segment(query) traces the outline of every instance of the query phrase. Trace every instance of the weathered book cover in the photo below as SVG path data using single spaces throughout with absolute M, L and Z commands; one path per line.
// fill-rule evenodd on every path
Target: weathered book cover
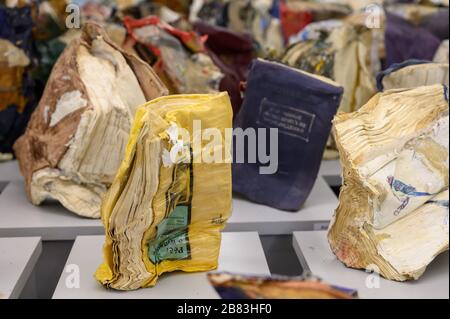
M 262 60 L 256 60 L 252 66 L 248 79 L 245 99 L 242 107 L 235 120 L 235 129 L 255 130 L 257 153 L 270 153 L 271 163 L 265 163 L 264 158 L 260 156 L 252 163 L 251 147 L 244 147 L 245 162 L 239 163 L 241 148 L 236 139 L 234 145 L 233 190 L 246 196 L 250 200 L 284 210 L 298 210 L 308 197 L 316 179 L 324 150 L 331 128 L 331 122 L 340 103 L 343 89 L 331 80 L 294 69 L 287 66 Z M 277 136 L 269 134 L 271 127 L 278 130 Z M 263 135 L 259 129 L 266 129 Z

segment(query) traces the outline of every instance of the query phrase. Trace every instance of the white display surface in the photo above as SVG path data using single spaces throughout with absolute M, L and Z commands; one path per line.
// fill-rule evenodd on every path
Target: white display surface
M 0 162 L 0 181 L 6 181 L 23 180 L 23 178 L 20 172 L 19 166 L 17 160 L 13 160 L 13 161 Z
M 23 181 L 13 181 L 8 184 L 0 195 L 0 237 L 27 236 L 40 236 L 44 240 L 73 240 L 79 235 L 104 235 L 103 225 L 99 219 L 90 219 L 79 216 L 66 210 L 60 203 L 54 202 L 45 203 L 40 206 L 34 206 L 27 200 Z M 225 229 L 226 232 L 237 232 L 256 231 L 263 235 L 291 234 L 295 230 L 318 230 L 326 228 L 338 203 L 337 198 L 323 179 L 319 176 L 311 193 L 304 206 L 297 212 L 286 212 L 266 206 L 253 203 L 245 199 L 233 198 L 233 213 Z
M 0 195 L 1 193 L 6 186 L 9 182 L 0 181 Z
M 0 238 L 0 299 L 18 298 L 30 275 L 42 251 L 41 239 L 38 237 L 29 237 L 25 238 Z
M 328 232 L 322 231 L 314 232 L 306 231 L 304 232 L 294 232 L 293 241 L 294 248 L 304 269 L 310 270 L 313 274 L 319 276 L 325 281 L 331 284 L 357 289 L 360 298 L 381 299 L 400 299 L 449 298 L 449 256 L 448 252 L 442 254 L 435 259 L 429 266 L 426 271 L 418 281 L 398 282 L 386 280 L 373 274 L 367 273 L 361 270 L 351 269 L 346 267 L 335 257 L 330 248 L 326 236 Z M 368 288 L 371 286 L 379 282 L 378 288 Z
M 323 160 L 321 164 L 321 169 L 320 167 L 319 175 L 325 178 L 327 182 L 330 186 L 334 186 L 338 187 L 342 185 L 342 170 L 341 165 L 339 160 Z
M 206 276 L 206 272 L 192 273 L 177 272 L 164 274 L 159 278 L 155 287 L 123 292 L 105 288 L 95 280 L 94 273 L 102 261 L 102 248 L 104 241 L 104 236 L 81 236 L 76 239 L 64 269 L 70 272 L 63 271 L 53 296 L 56 299 L 77 298 L 98 299 L 125 299 L 129 298 L 144 299 L 181 299 L 220 298 L 213 288 L 209 283 Z M 257 233 L 223 233 L 218 271 L 225 271 L 261 275 L 269 275 L 270 273 L 259 237 Z M 78 266 L 80 275 L 79 288 L 68 288 L 65 282 L 73 283 L 73 265 Z
M 0 181 L 4 181 L 23 180 L 23 177 L 20 172 L 19 166 L 17 160 L 11 160 L 13 161 L 0 162 Z M 319 176 L 323 176 L 327 175 L 332 176 L 341 176 L 341 166 L 339 160 L 323 160 L 320 167 Z
M 261 235 L 277 235 L 290 234 L 295 231 L 304 230 L 316 230 L 327 229 L 334 211 L 338 205 L 338 201 L 336 196 L 321 176 L 319 176 L 310 195 L 301 209 L 297 212 L 287 212 L 270 207 L 253 203 L 243 198 L 239 198 L 235 197 L 233 201 L 233 213 L 225 229 L 227 231 L 237 232 L 244 231 L 256 231 Z
M 40 236 L 44 240 L 73 240 L 79 235 L 100 235 L 104 233 L 103 225 L 99 219 L 95 220 L 81 217 L 67 210 L 60 204 L 56 202 L 49 203 L 39 206 L 34 206 L 27 200 L 23 181 L 11 181 L 6 187 L 0 195 L 0 237 L 13 237 Z
M 342 170 L 339 158 L 335 160 L 323 160 L 319 171 L 319 176 L 323 176 L 327 175 L 334 176 L 338 176 L 342 175 Z

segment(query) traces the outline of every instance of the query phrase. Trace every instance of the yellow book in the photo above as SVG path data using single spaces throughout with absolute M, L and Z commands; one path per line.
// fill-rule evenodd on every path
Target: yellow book
M 128 143 L 126 154 L 113 183 L 102 204 L 101 215 L 105 229 L 104 262 L 96 272 L 96 279 L 107 287 L 122 290 L 129 290 L 153 286 L 161 274 L 178 270 L 189 272 L 213 270 L 217 267 L 222 230 L 231 213 L 231 141 L 225 132 L 232 127 L 232 107 L 227 93 L 199 95 L 174 95 L 156 99 L 140 107 L 137 112 Z M 211 153 L 217 156 L 211 161 Z

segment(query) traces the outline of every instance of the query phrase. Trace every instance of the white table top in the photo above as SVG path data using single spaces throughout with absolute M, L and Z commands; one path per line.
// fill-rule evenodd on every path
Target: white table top
M 290 234 L 294 231 L 305 230 L 314 230 L 327 229 L 330 220 L 338 204 L 337 197 L 321 176 L 319 176 L 310 195 L 301 209 L 297 212 L 287 212 L 270 207 L 253 203 L 245 199 L 235 197 L 233 203 L 233 213 L 225 229 L 227 231 L 237 232 L 240 231 L 256 231 L 261 235 L 273 235 Z
M 20 172 L 19 166 L 17 160 L 12 161 L 0 162 L 0 181 L 23 180 L 23 178 Z M 333 175 L 337 176 L 341 176 L 341 167 L 340 162 L 337 158 L 337 160 L 323 160 L 320 169 L 319 176 L 327 176 L 325 175 L 333 176 Z
M 449 256 L 448 251 L 437 257 L 429 266 L 425 273 L 416 281 L 402 282 L 398 282 L 386 280 L 379 277 L 379 288 L 368 288 L 366 281 L 370 283 L 369 287 L 375 283 L 372 279 L 376 275 L 367 273 L 361 270 L 351 269 L 344 266 L 334 255 L 331 251 L 326 236 L 327 232 L 323 231 L 313 232 L 306 231 L 302 232 L 294 232 L 293 241 L 294 248 L 304 269 L 308 269 L 315 275 L 319 276 L 328 283 L 350 288 L 357 289 L 360 298 L 381 299 L 400 299 L 449 298 Z
M 56 202 L 49 203 L 38 206 L 34 206 L 27 200 L 25 192 L 23 181 L 11 181 L 6 187 L 0 195 L 0 237 L 11 237 L 40 236 L 44 240 L 73 240 L 79 235 L 100 235 L 104 234 L 103 225 L 99 219 L 95 220 L 81 217 L 67 210 L 60 204 Z
M 0 194 L 1 194 L 3 190 L 7 185 L 9 182 L 1 181 L 0 182 Z
M 334 186 L 338 187 L 342 185 L 342 170 L 341 165 L 339 160 L 323 160 L 321 164 L 321 169 L 320 167 L 319 175 L 324 177 L 327 182 L 330 186 Z
M 44 240 L 72 240 L 81 235 L 100 235 L 104 234 L 103 226 L 100 220 L 84 218 L 70 212 L 57 202 L 45 203 L 40 206 L 34 206 L 27 200 L 23 183 L 22 181 L 13 181 L 8 184 L 0 195 L 0 237 L 25 236 L 40 236 Z M 324 180 L 319 177 L 310 196 L 300 211 L 294 213 L 282 211 L 266 206 L 256 204 L 241 198 L 234 198 L 233 203 L 233 213 L 224 231 L 235 232 L 256 231 L 262 234 L 288 234 L 298 230 L 310 230 L 326 228 L 333 213 L 338 203 L 336 197 Z
M 341 176 L 342 174 L 342 170 L 339 158 L 335 160 L 323 160 L 319 171 L 319 175 L 322 176 L 327 176 L 325 175 L 333 176 L 333 175 L 337 176 Z
M 206 272 L 192 273 L 177 272 L 165 274 L 159 278 L 155 287 L 142 289 L 134 291 L 122 292 L 104 288 L 94 279 L 94 272 L 101 263 L 102 259 L 102 248 L 104 241 L 104 236 L 81 236 L 76 239 L 66 265 L 77 265 L 80 270 L 80 288 L 67 288 L 65 279 L 71 279 L 67 276 L 73 276 L 74 272 L 63 272 L 56 289 L 53 298 L 60 299 L 72 298 L 103 299 L 125 299 L 129 298 L 144 299 L 181 299 L 220 298 L 213 288 L 209 283 L 206 276 Z M 259 237 L 257 233 L 223 233 L 218 271 L 225 271 L 261 275 L 269 275 L 270 273 Z
M 17 160 L 13 160 L 13 161 L 0 162 L 0 181 L 8 181 L 19 180 L 23 180 L 23 177 L 20 172 L 19 166 Z
M 41 253 L 42 249 L 41 241 L 39 237 L 29 237 L 25 238 L 0 238 L 0 299 L 14 298 L 18 298 L 30 275 Z

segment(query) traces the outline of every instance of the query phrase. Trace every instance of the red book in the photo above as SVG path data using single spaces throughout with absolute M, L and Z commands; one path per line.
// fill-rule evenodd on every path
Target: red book
M 310 23 L 312 22 L 313 18 L 312 13 L 308 11 L 294 11 L 289 8 L 284 2 L 285 1 L 280 1 L 280 13 L 282 29 L 285 42 L 287 43 L 290 37 L 298 33 Z

